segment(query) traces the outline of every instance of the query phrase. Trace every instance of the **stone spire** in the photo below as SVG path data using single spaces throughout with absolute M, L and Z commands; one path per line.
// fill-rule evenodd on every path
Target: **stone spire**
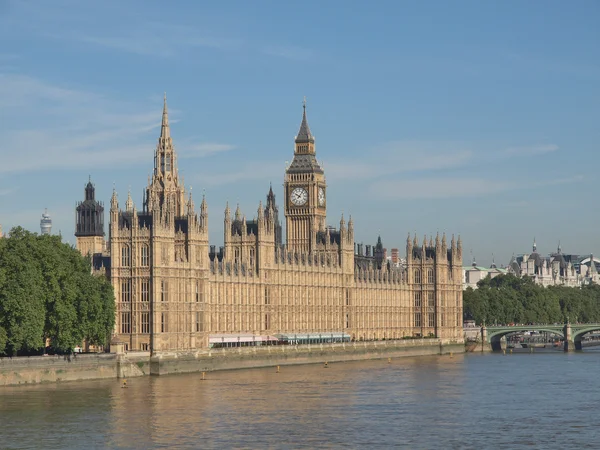
M 168 118 L 168 113 L 167 102 L 166 93 L 165 91 L 164 98 L 163 112 L 162 115 L 161 132 L 160 137 L 166 139 L 170 138 L 170 130 Z
M 535 253 L 537 250 L 536 240 L 534 236 L 533 245 L 533 252 Z
M 259 203 L 258 212 L 257 210 L 258 217 L 258 221 L 261 222 L 264 218 L 264 213 L 262 201 L 260 201 Z
M 131 191 L 129 189 L 128 193 L 128 197 L 126 201 L 126 210 L 128 211 L 132 211 L 133 209 L 133 203 L 131 195 Z
M 117 193 L 115 188 L 113 186 L 113 192 L 111 198 L 111 209 L 118 209 L 118 198 Z
M 202 197 L 201 208 L 201 215 L 205 216 L 206 214 L 207 216 L 207 206 L 206 197 L 204 193 Z
M 192 196 L 192 190 L 190 186 L 190 188 L 189 195 L 187 205 L 187 211 L 188 215 L 193 215 L 194 213 L 195 207 L 194 202 Z
M 306 113 L 306 98 L 304 98 L 303 105 L 303 115 L 302 120 L 299 131 L 294 142 L 299 143 L 314 143 L 314 138 L 311 133 L 307 120 Z
M 228 201 L 226 203 L 225 213 L 224 211 L 225 216 L 225 220 L 230 220 L 231 218 L 231 212 Z
M 237 207 L 235 213 L 235 221 L 240 221 L 241 219 L 241 212 L 240 207 L 238 202 Z

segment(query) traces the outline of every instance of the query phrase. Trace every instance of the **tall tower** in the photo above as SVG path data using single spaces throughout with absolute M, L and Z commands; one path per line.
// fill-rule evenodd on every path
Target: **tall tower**
M 49 214 L 47 213 L 47 209 L 45 209 L 45 210 L 40 221 L 40 227 L 42 236 L 43 235 L 50 235 L 51 233 L 52 221 Z
M 302 120 L 298 134 L 295 139 L 294 159 L 286 170 L 284 184 L 286 227 L 286 242 L 289 252 L 310 253 L 315 249 L 317 232 L 325 230 L 326 218 L 326 182 L 324 172 L 316 159 L 315 146 L 315 139 L 309 128 L 306 115 L 306 101 L 304 101 Z
M 84 201 L 78 203 L 76 210 L 76 225 L 75 230 L 76 242 L 76 246 L 82 255 L 91 255 L 104 252 L 104 208 L 102 203 L 95 200 L 95 188 L 90 179 L 85 187 L 84 194 Z
M 152 178 L 146 191 L 146 197 L 144 201 L 144 212 L 150 212 L 156 210 L 163 212 L 165 205 L 170 205 L 174 210 L 174 215 L 178 217 L 185 215 L 185 196 L 183 183 L 179 181 L 176 157 L 176 154 L 170 133 L 166 95 L 165 93 L 160 137 L 159 137 L 154 159 L 154 169 Z

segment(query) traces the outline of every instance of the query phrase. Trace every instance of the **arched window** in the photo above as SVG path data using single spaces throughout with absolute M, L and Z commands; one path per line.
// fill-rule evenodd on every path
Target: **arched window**
M 421 282 L 421 273 L 420 269 L 416 269 L 414 273 L 414 283 L 416 284 L 420 284 Z
M 149 265 L 149 248 L 146 244 L 141 247 L 141 266 L 144 267 L 148 267 Z
M 125 267 L 131 266 L 130 265 L 130 249 L 128 245 L 124 245 L 122 248 L 122 254 L 121 265 Z
M 168 283 L 166 280 L 162 280 L 161 283 L 161 301 L 163 302 L 168 301 Z
M 421 308 L 422 304 L 422 301 L 421 292 L 415 292 L 414 295 L 414 307 L 417 308 Z
M 427 283 L 429 284 L 433 284 L 434 282 L 434 274 L 433 269 L 428 269 L 427 274 Z

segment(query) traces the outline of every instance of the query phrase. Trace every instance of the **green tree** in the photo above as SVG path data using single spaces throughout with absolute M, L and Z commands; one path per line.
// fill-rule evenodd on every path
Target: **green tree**
M 600 322 L 600 286 L 594 284 L 585 286 L 581 288 L 577 287 L 553 286 L 546 288 L 536 284 L 531 278 L 527 277 L 520 278 L 512 275 L 500 275 L 493 278 L 487 277 L 478 283 L 478 289 L 466 289 L 463 294 L 463 302 L 465 318 L 472 318 L 478 323 L 498 324 L 517 323 L 563 323 L 568 317 L 570 321 L 588 322 Z
M 85 339 L 92 344 L 107 344 L 114 325 L 115 315 L 114 293 L 110 284 L 104 277 L 92 276 L 90 262 L 71 246 L 62 242 L 59 236 L 39 236 L 16 227 L 10 232 L 9 237 L 0 240 L 0 328 L 7 337 L 3 340 L 0 330 L 0 351 L 13 355 L 25 352 L 39 351 L 44 345 L 45 340 L 49 339 L 54 349 L 68 353 Z

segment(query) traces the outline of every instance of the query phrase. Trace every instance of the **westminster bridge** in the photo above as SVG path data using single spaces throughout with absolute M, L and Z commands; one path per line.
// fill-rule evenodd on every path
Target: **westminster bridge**
M 564 324 L 545 324 L 529 325 L 507 326 L 490 326 L 482 325 L 480 332 L 480 341 L 482 344 L 482 351 L 488 350 L 497 351 L 502 351 L 502 346 L 501 339 L 506 335 L 519 332 L 534 331 L 551 333 L 561 337 L 564 343 L 564 351 L 569 351 L 582 350 L 582 339 L 584 335 L 593 332 L 600 331 L 600 323 L 572 324 L 568 322 Z

